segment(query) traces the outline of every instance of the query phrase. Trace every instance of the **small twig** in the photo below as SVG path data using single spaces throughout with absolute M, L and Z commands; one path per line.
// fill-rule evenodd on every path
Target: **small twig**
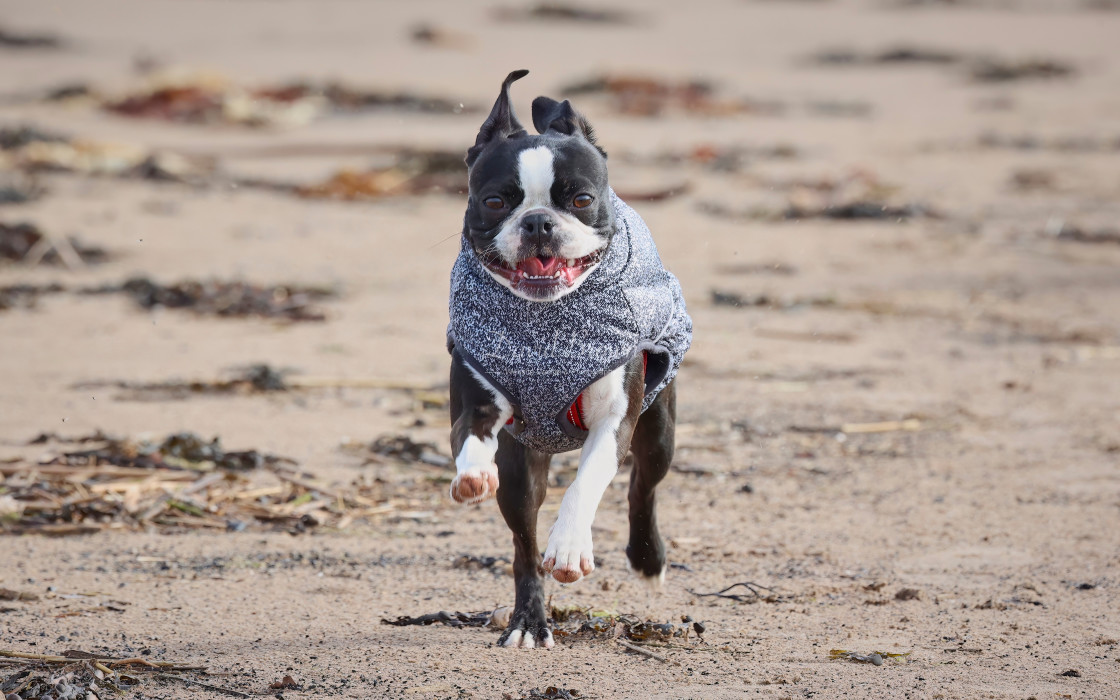
M 840 431 L 847 434 L 862 433 L 878 433 L 902 431 L 909 432 L 921 431 L 922 425 L 918 419 L 906 419 L 899 421 L 889 421 L 870 423 L 849 423 L 841 426 Z
M 656 642 L 642 642 L 642 646 L 647 647 L 684 650 L 692 652 L 695 651 L 721 651 L 717 647 L 707 646 L 691 646 L 679 644 Z
M 738 602 L 749 602 L 753 600 L 759 600 L 763 599 L 760 589 L 770 592 L 773 595 L 778 595 L 775 589 L 757 584 L 752 582 L 737 582 L 719 591 L 711 593 L 699 593 L 690 589 L 686 589 L 689 593 L 698 597 L 716 597 L 734 600 Z M 738 587 L 743 587 L 749 590 L 753 597 L 749 597 L 742 594 L 729 594 L 726 592 Z
M 671 663 L 677 665 L 680 663 L 656 653 L 624 641 L 620 639 L 616 639 L 615 642 L 627 649 L 662 662 L 665 663 Z
M 175 492 L 165 492 L 139 516 L 139 521 L 147 521 L 162 513 L 167 507 L 173 505 L 173 501 L 178 497 L 196 493 L 225 478 L 225 473 L 219 470 L 202 477 L 182 487 Z
M 72 662 L 75 660 L 70 658 L 59 656 L 41 654 L 25 652 L 18 652 L 6 650 L 0 650 L 0 657 L 46 661 L 54 663 L 68 662 Z
M 379 504 L 359 496 L 343 494 L 333 489 L 303 479 L 299 477 L 273 468 L 272 472 L 278 479 L 309 491 L 316 492 L 333 500 L 341 501 L 352 507 L 377 507 Z
M 161 668 L 163 664 L 152 662 L 142 658 L 136 657 L 134 658 L 116 660 L 107 660 L 105 661 L 111 665 L 130 665 L 137 664 L 154 668 Z
M 38 265 L 43 259 L 54 247 L 52 240 L 46 236 L 42 236 L 27 252 L 21 261 L 31 267 Z
M 118 665 L 141 665 L 153 668 L 169 670 L 205 670 L 204 666 L 190 666 L 174 662 L 154 662 L 139 657 L 120 659 L 97 657 L 84 652 L 70 656 L 51 655 L 7 650 L 0 650 L 0 657 L 16 659 L 22 659 L 52 663 L 73 663 L 79 660 L 87 660 L 93 663 L 103 664 L 110 667 Z
M 80 270 L 87 267 L 85 263 L 68 238 L 64 236 L 59 236 L 52 239 L 53 246 L 59 257 L 67 268 L 71 270 Z
M 154 675 L 160 678 L 174 679 L 187 684 L 197 686 L 236 697 L 247 698 L 252 697 L 250 694 L 239 691 L 194 680 L 173 674 L 163 672 Z

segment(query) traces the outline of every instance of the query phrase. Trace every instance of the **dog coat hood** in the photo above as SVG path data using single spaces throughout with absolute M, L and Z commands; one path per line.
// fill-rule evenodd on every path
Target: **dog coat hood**
M 615 217 L 615 233 L 600 263 L 576 290 L 548 303 L 520 298 L 495 280 L 476 257 L 466 237 L 451 273 L 449 350 L 458 351 L 466 363 L 485 378 L 514 406 L 514 421 L 505 427 L 521 442 L 534 450 L 552 454 L 580 448 L 588 433 L 570 422 L 566 412 L 585 388 L 642 352 L 648 352 L 643 412 L 675 376 L 691 341 L 692 325 L 677 278 L 664 269 L 646 224 L 612 189 L 610 195 Z

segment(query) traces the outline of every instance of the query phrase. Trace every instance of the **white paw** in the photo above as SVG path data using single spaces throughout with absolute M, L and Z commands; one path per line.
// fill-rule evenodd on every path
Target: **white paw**
M 456 475 L 450 486 L 450 497 L 457 502 L 468 505 L 479 503 L 495 495 L 499 485 L 498 473 L 496 465 L 490 464 L 483 467 L 474 467 Z
M 545 571 L 551 572 L 554 578 L 561 583 L 572 583 L 589 574 L 594 570 L 593 542 L 590 529 L 575 531 L 554 528 L 550 536 L 548 546 L 543 556 L 542 567 Z
M 513 629 L 502 644 L 502 646 L 508 648 L 522 648 L 531 649 L 538 646 L 538 642 L 531 630 Z M 544 637 L 539 642 L 539 646 L 543 648 L 550 649 L 555 645 L 551 631 L 546 629 L 540 636 Z

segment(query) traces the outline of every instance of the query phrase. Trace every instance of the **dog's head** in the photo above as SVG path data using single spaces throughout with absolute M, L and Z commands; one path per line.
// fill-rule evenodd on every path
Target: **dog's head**
M 463 230 L 477 257 L 495 279 L 521 297 L 536 301 L 553 301 L 576 289 L 599 263 L 614 233 L 613 210 L 609 198 L 605 152 L 596 145 L 591 125 L 565 101 L 561 102 L 539 96 L 532 104 L 533 123 L 539 135 L 529 135 L 515 117 L 509 98 L 510 84 L 529 73 L 521 70 L 510 73 L 502 84 L 501 93 L 466 157 L 469 174 L 469 195 Z

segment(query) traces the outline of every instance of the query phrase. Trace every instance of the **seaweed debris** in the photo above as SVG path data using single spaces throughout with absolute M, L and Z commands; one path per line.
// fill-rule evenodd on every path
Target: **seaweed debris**
M 0 287 L 0 311 L 18 308 L 30 309 L 35 307 L 40 296 L 58 293 L 65 291 L 65 287 L 56 283 L 42 285 L 26 284 L 11 285 Z
M 1062 224 L 1056 236 L 1057 240 L 1091 244 L 1120 244 L 1120 228 L 1110 228 L 1090 229 L 1072 225 Z
M 976 82 L 1002 83 L 1025 80 L 1048 80 L 1071 77 L 1076 74 L 1076 69 L 1070 64 L 1052 59 L 1034 58 L 1016 60 L 988 58 L 980 58 L 971 62 L 968 69 L 969 77 Z
M 442 467 L 450 464 L 450 458 L 439 453 L 435 444 L 428 442 L 417 442 L 407 435 L 384 435 L 375 439 L 368 447 L 368 452 L 379 457 L 389 457 L 406 462 L 419 462 Z
M 422 24 L 414 27 L 410 33 L 410 38 L 417 43 L 447 49 L 465 50 L 471 47 L 474 43 L 468 35 L 452 30 L 429 24 Z
M 321 183 L 294 188 L 295 193 L 306 198 L 352 201 L 371 200 L 392 196 L 438 193 L 449 194 L 464 194 L 467 188 L 467 176 L 461 153 L 448 151 L 401 150 L 390 165 L 364 171 L 342 170 Z
M 469 613 L 441 611 L 436 613 L 427 614 L 414 617 L 406 616 L 400 616 L 393 620 L 382 619 L 380 623 L 393 626 L 408 626 L 417 625 L 426 626 L 438 623 L 454 628 L 477 627 L 485 627 L 490 625 L 493 614 L 491 611 L 473 612 Z
M 231 490 L 226 487 L 240 482 L 240 475 L 263 467 L 278 468 L 292 460 L 251 450 L 227 452 L 216 437 L 208 441 L 192 433 L 175 433 L 158 442 L 119 439 L 99 434 L 81 442 L 82 448 L 53 451 L 37 463 L 18 462 L 0 465 L 9 510 L 0 521 L 0 530 L 17 533 L 76 534 L 111 527 L 142 527 L 146 523 L 226 528 L 226 520 L 214 518 L 219 513 L 217 492 Z M 38 445 L 51 440 L 51 436 L 41 435 L 34 442 Z M 209 502 L 196 500 L 214 496 Z
M 863 654 L 841 649 L 831 649 L 829 653 L 830 660 L 847 660 L 857 662 L 868 663 L 878 666 L 882 666 L 886 660 L 896 659 L 901 660 L 909 656 L 911 652 L 898 653 L 896 652 L 890 652 L 874 651 L 868 654 Z
M 1 172 L 0 177 L 0 205 L 13 204 L 20 204 L 34 201 L 42 197 L 46 190 L 35 178 L 16 172 Z
M 895 205 L 872 199 L 858 199 L 850 201 L 817 205 L 789 204 L 784 210 L 776 210 L 765 207 L 755 206 L 739 209 L 733 209 L 715 202 L 700 202 L 697 207 L 704 213 L 715 217 L 743 221 L 794 221 L 818 219 L 825 220 L 884 220 L 898 222 L 914 218 L 941 218 L 940 214 L 930 206 L 920 203 L 910 203 Z
M 662 644 L 683 640 L 687 641 L 693 633 L 705 629 L 702 624 L 697 628 L 694 620 L 688 616 L 682 616 L 680 623 L 648 621 L 636 616 L 574 605 L 560 607 L 550 604 L 548 608 L 554 636 L 558 639 L 594 639 L 621 638 L 637 643 Z
M 781 107 L 774 104 L 742 98 L 727 98 L 718 96 L 713 85 L 705 80 L 691 80 L 676 82 L 638 75 L 617 74 L 597 76 L 562 87 L 562 93 L 569 96 L 588 95 L 598 95 L 607 97 L 611 110 L 623 115 L 652 117 L 675 111 L 700 116 L 726 116 L 740 114 L 773 114 L 781 111 Z
M 19 32 L 0 26 L 0 47 L 14 49 L 59 49 L 65 47 L 65 42 L 59 35 L 48 33 Z
M 202 315 L 215 315 L 221 317 L 245 317 L 274 318 L 289 321 L 323 321 L 327 317 L 313 302 L 338 296 L 336 291 L 328 288 L 296 285 L 257 285 L 240 281 L 200 281 L 188 280 L 166 285 L 161 284 L 144 277 L 135 277 L 122 284 L 83 289 L 80 293 L 93 295 L 122 293 L 128 296 L 143 309 L 162 307 L 174 309 L 187 309 Z
M 830 220 L 887 220 L 896 222 L 912 218 L 940 218 L 940 214 L 930 206 L 917 202 L 901 200 L 898 187 L 881 181 L 875 173 L 857 169 L 838 177 L 798 178 L 787 180 L 760 180 L 758 184 L 770 191 L 786 191 L 785 207 L 775 207 L 761 203 L 737 209 L 718 202 L 704 201 L 697 203 L 700 210 L 709 215 L 735 220 L 780 221 L 813 219 Z
M 32 442 L 49 450 L 38 462 L 18 461 L 0 463 L 0 533 L 58 535 L 84 534 L 105 529 L 143 529 L 154 527 L 167 531 L 202 529 L 237 532 L 251 528 L 302 533 L 321 526 L 342 530 L 354 523 L 393 517 L 421 518 L 427 516 L 416 509 L 437 496 L 433 493 L 418 494 L 417 480 L 395 484 L 361 478 L 342 491 L 316 483 L 311 476 L 294 471 L 294 460 L 253 450 L 231 451 L 224 449 L 217 438 L 206 440 L 193 433 L 178 433 L 158 441 L 122 439 L 104 435 L 62 438 L 44 433 Z
M 104 262 L 111 257 L 102 247 L 86 246 L 74 238 L 59 239 L 48 236 L 37 226 L 28 222 L 10 223 L 0 222 L 0 259 L 30 265 L 44 264 L 51 265 L 64 264 L 72 268 Z
M 555 686 L 548 686 L 543 691 L 538 688 L 534 688 L 530 690 L 528 695 L 522 697 L 520 700 L 576 700 L 583 697 L 579 690 L 571 688 L 566 689 Z M 512 694 L 506 693 L 503 696 L 503 700 L 513 700 Z
M 862 52 L 850 49 L 833 49 L 822 51 L 810 57 L 809 61 L 813 64 L 844 67 L 923 65 L 962 67 L 966 76 L 974 82 L 1001 83 L 1025 80 L 1051 79 L 1073 77 L 1077 71 L 1073 65 L 1056 59 L 1042 58 L 1013 59 L 911 46 L 898 46 L 878 51 Z
M 205 667 L 174 662 L 156 661 L 142 656 L 116 657 L 76 650 L 68 650 L 56 655 L 0 650 L 0 669 L 12 669 L 13 673 L 0 677 L 0 696 L 22 700 L 58 700 L 105 697 L 111 695 L 119 696 L 140 684 L 142 677 L 172 679 L 239 697 L 251 697 L 245 693 L 216 686 L 179 675 L 185 672 L 205 673 Z
M 0 150 L 9 150 L 18 149 L 33 143 L 51 143 L 66 142 L 66 138 L 57 134 L 42 131 L 34 127 L 26 125 L 0 128 Z
M 292 389 L 285 377 L 290 373 L 263 363 L 259 363 L 236 369 L 232 377 L 226 379 L 181 381 L 173 380 L 158 382 L 98 381 L 83 382 L 73 385 L 74 389 L 94 389 L 108 386 L 124 390 L 124 394 L 116 398 L 124 400 L 170 400 L 183 399 L 193 395 L 239 395 L 274 392 L 284 392 Z
M 693 165 L 710 171 L 722 173 L 736 173 L 745 171 L 757 160 L 786 160 L 798 157 L 798 151 L 794 146 L 787 144 L 779 144 L 771 146 L 745 146 L 702 143 L 688 149 L 680 150 L 666 150 L 651 154 L 623 153 L 617 155 L 617 159 L 630 164 L 672 168 L 677 168 L 683 165 Z
M 624 25 L 634 23 L 634 17 L 630 13 L 622 11 L 585 7 L 559 2 L 543 2 L 526 8 L 497 8 L 494 12 L 495 17 L 504 21 L 534 21 Z
M 694 621 L 690 616 L 682 616 L 680 623 L 647 621 L 635 616 L 573 605 L 558 607 L 550 603 L 547 610 L 555 639 L 582 640 L 620 639 L 639 644 L 677 648 L 690 648 L 683 645 L 695 633 L 698 642 L 704 642 L 700 636 L 706 629 L 705 624 Z M 416 616 L 401 615 L 393 619 L 382 619 L 380 623 L 395 626 L 405 626 L 441 624 L 456 628 L 483 628 L 503 629 L 508 625 L 509 607 L 500 607 L 495 610 L 465 613 L 444 611 Z
M 183 432 L 170 435 L 158 442 L 143 441 L 137 442 L 111 437 L 100 433 L 78 440 L 82 444 L 95 444 L 99 446 L 86 449 L 64 451 L 40 464 L 45 466 L 80 467 L 94 467 L 111 466 L 145 470 L 158 469 L 191 470 L 197 472 L 209 472 L 217 469 L 236 472 L 258 469 L 267 465 L 294 464 L 292 460 L 251 450 L 245 451 L 226 451 L 217 436 L 208 441 L 193 433 Z M 42 434 L 33 441 L 37 444 L 44 443 Z
M 878 51 L 870 52 L 861 52 L 850 49 L 831 49 L 822 51 L 812 56 L 811 62 L 822 65 L 843 66 L 867 66 L 913 64 L 947 65 L 961 63 L 969 58 L 963 54 L 944 50 L 909 46 L 897 46 Z
M 1120 151 L 1120 135 L 1112 137 L 1078 136 L 1043 137 L 1029 134 L 1005 135 L 994 132 L 984 132 L 975 141 L 975 147 L 983 149 L 1027 151 L 1051 151 L 1069 153 L 1104 153 Z
M 335 82 L 320 83 L 297 82 L 248 88 L 233 85 L 220 78 L 202 76 L 163 80 L 148 88 L 117 98 L 100 97 L 94 90 L 85 90 L 78 98 L 92 99 L 107 111 L 132 118 L 154 119 L 193 124 L 224 123 L 255 127 L 303 125 L 325 115 L 352 113 L 375 110 L 387 110 L 434 114 L 457 114 L 473 110 L 457 100 L 402 91 L 385 91 L 362 89 Z
M 764 293 L 752 295 L 745 295 L 735 292 L 712 289 L 711 294 L 711 301 L 714 306 L 727 306 L 737 308 L 761 308 L 785 310 L 810 307 L 817 308 L 833 308 L 837 306 L 836 300 L 831 297 L 779 297 Z
M 0 168 L 27 173 L 50 172 L 67 172 L 85 175 L 109 176 L 200 184 L 215 173 L 212 159 L 187 157 L 173 152 L 156 151 L 129 144 L 119 144 L 78 139 L 45 132 L 29 126 L 0 129 Z
M 808 208 L 792 203 L 783 213 L 783 218 L 790 220 L 813 219 L 854 220 L 901 220 L 921 217 L 938 218 L 938 214 L 929 206 L 919 203 L 909 203 L 901 205 L 891 205 L 872 200 L 857 200 Z
M 507 557 L 481 556 L 464 554 L 452 561 L 451 568 L 476 571 L 486 570 L 496 575 L 504 575 L 511 571 L 512 563 Z
M 344 169 L 317 183 L 305 184 L 259 177 L 237 177 L 220 169 L 220 160 L 225 154 L 185 154 L 169 151 L 152 150 L 132 144 L 118 144 L 67 138 L 41 132 L 30 127 L 0 130 L 0 171 L 10 170 L 15 178 L 10 184 L 0 181 L 0 203 L 26 201 L 41 196 L 43 190 L 31 176 L 41 172 L 67 172 L 90 176 L 105 176 L 179 183 L 194 186 L 231 186 L 260 189 L 308 198 L 344 201 L 369 201 L 387 197 L 429 194 L 464 194 L 467 187 L 466 169 L 460 151 L 401 147 L 364 147 L 377 157 L 378 162 L 365 170 Z M 294 147 L 259 149 L 248 153 L 263 156 L 351 153 L 363 146 L 298 145 Z
M 721 265 L 716 268 L 719 273 L 733 275 L 762 275 L 785 276 L 794 276 L 798 274 L 798 269 L 794 266 L 784 262 L 772 261 L 770 262 L 755 262 Z

